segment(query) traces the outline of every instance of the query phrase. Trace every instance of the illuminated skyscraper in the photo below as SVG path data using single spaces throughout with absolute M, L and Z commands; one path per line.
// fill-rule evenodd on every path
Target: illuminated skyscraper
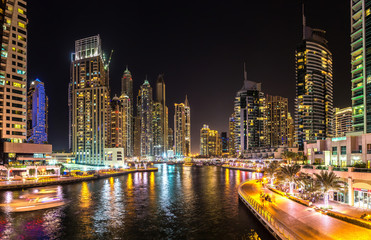
M 371 51 L 368 50 L 371 43 L 371 31 L 369 26 L 371 23 L 371 0 L 352 0 L 351 3 L 351 77 L 352 101 L 353 121 L 353 130 L 356 132 L 371 133 L 371 98 L 369 97 L 371 93 Z
M 236 130 L 235 129 L 236 124 L 235 119 L 235 117 L 234 112 L 229 119 L 229 155 L 231 156 L 235 156 L 236 152 L 235 137 Z
M 245 151 L 253 149 L 259 147 L 265 147 L 265 131 L 264 127 L 265 119 L 265 97 L 263 92 L 261 92 L 261 83 L 246 80 L 247 78 L 246 67 L 244 73 L 244 83 L 242 89 L 238 91 L 235 98 L 234 107 L 234 114 L 235 122 L 234 131 L 235 137 L 234 137 L 236 152 L 237 155 L 243 155 Z
M 296 146 L 295 139 L 295 126 L 294 121 L 290 113 L 291 112 L 288 112 L 287 123 L 287 134 L 288 147 L 292 147 Z
M 168 150 L 174 150 L 174 133 L 172 128 L 168 128 Z
M 111 137 L 110 135 L 111 143 L 111 147 L 116 148 L 123 148 L 124 142 L 123 143 L 124 120 L 123 122 L 124 115 L 124 111 L 123 106 L 120 100 L 116 95 L 112 100 L 111 103 L 111 109 L 112 107 L 111 116 Z
M 168 137 L 168 109 L 166 105 L 165 84 L 164 79 L 162 73 L 158 77 L 156 84 L 156 99 L 154 103 L 154 107 L 153 114 L 154 114 L 153 121 L 154 145 L 154 155 L 160 157 L 164 156 L 166 154 L 168 146 L 167 135 Z
M 223 154 L 228 154 L 229 150 L 229 140 L 227 134 L 227 132 L 222 132 L 221 135 L 220 140 L 221 138 L 221 150 Z
M 178 156 L 189 156 L 191 153 L 191 143 L 190 138 L 191 140 L 190 127 L 190 109 L 188 100 L 186 95 L 186 98 L 185 103 L 175 104 L 174 125 L 174 145 L 175 155 Z
M 47 121 L 48 117 L 48 99 L 46 95 L 45 90 L 44 83 L 37 79 L 31 83 L 28 93 L 27 104 L 27 140 L 34 143 L 39 144 L 44 143 L 48 141 L 48 125 Z
M 333 104 L 333 86 L 332 63 L 332 53 L 328 50 L 327 41 L 325 38 L 325 31 L 308 27 L 305 22 L 305 18 L 303 14 L 303 41 L 297 46 L 296 53 L 296 88 L 295 111 L 295 125 L 296 139 L 299 149 L 303 149 L 305 141 L 309 142 L 313 142 L 317 140 L 322 140 L 332 136 Z
M 288 99 L 283 97 L 277 96 L 272 96 L 267 94 L 266 97 L 266 131 L 267 143 L 266 141 L 267 146 L 274 147 L 283 146 L 281 145 L 287 146 L 288 142 L 288 130 L 287 126 L 288 122 L 287 123 L 288 111 Z
M 0 20 L 1 26 L 0 35 L 2 49 L 1 47 L 0 86 L 0 95 L 2 96 L 0 100 L 0 138 L 4 141 L 8 142 L 21 143 L 25 141 L 27 137 L 26 121 L 27 83 L 27 25 L 28 21 L 27 16 L 27 3 L 23 0 L 15 0 L 11 1 L 0 1 Z
M 203 127 L 200 132 L 200 155 L 203 156 L 207 157 L 214 156 L 219 156 L 221 155 L 221 151 L 220 146 L 221 146 L 218 131 L 209 129 L 209 126 L 204 124 Z
M 133 141 L 133 156 L 138 157 L 142 156 L 141 155 L 141 118 L 140 116 L 136 116 L 135 118 L 134 116 L 134 124 Z
M 340 109 L 339 108 L 335 108 L 334 119 L 333 125 L 334 127 L 333 134 L 334 132 L 334 137 L 342 137 L 346 135 L 346 133 L 352 132 L 352 108 L 350 107 L 346 108 Z
M 72 136 L 72 151 L 75 155 L 76 163 L 95 165 L 102 165 L 104 160 L 104 148 L 110 145 L 110 112 L 111 114 L 109 88 L 108 65 L 105 65 L 101 49 L 101 40 L 99 35 L 94 36 L 75 41 L 75 52 L 73 55 L 73 61 L 71 65 L 71 80 L 69 92 L 71 94 L 69 104 L 71 120 L 70 125 Z
M 133 132 L 134 128 L 133 123 L 134 123 L 132 114 L 133 112 L 133 105 L 132 101 L 127 94 L 122 94 L 119 99 L 123 107 L 123 141 L 124 155 L 127 157 L 132 157 L 133 155 Z
M 128 67 L 126 67 L 126 71 L 125 69 L 122 79 L 121 84 L 122 91 L 121 89 L 121 94 L 126 94 L 132 101 L 133 97 L 133 81 L 131 73 L 128 69 Z
M 141 125 L 141 154 L 142 157 L 148 157 L 153 156 L 153 106 L 152 89 L 148 81 L 145 80 L 140 89 L 138 99 L 138 113 L 140 117 Z

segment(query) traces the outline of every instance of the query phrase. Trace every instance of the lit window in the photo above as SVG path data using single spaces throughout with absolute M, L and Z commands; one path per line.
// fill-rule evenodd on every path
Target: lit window
M 13 86 L 16 87 L 17 87 L 21 88 L 22 86 L 23 85 L 19 83 L 13 82 Z
M 26 28 L 25 24 L 20 22 L 18 22 L 18 26 L 23 27 L 21 28 Z
M 369 9 L 367 9 L 366 12 L 366 16 L 369 16 L 371 14 L 371 10 Z
M 24 14 L 24 10 L 23 10 L 19 8 L 18 7 L 18 12 L 22 14 Z

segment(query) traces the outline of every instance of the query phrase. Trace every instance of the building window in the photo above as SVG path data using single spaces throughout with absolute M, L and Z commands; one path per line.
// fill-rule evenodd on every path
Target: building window
M 367 154 L 371 154 L 371 144 L 367 144 Z
M 346 155 L 346 146 L 341 146 L 341 155 Z
M 337 147 L 332 147 L 332 155 L 337 155 Z

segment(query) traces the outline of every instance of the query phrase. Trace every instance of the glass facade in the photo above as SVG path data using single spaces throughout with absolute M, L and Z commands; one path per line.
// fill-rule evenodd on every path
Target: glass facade
M 356 188 L 354 188 L 354 206 L 357 207 L 367 209 L 371 209 L 371 190 Z

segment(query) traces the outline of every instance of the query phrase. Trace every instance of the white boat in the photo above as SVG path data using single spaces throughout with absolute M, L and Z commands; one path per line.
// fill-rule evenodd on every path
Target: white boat
M 63 200 L 56 196 L 52 196 L 48 195 L 41 196 L 36 194 L 30 194 L 23 198 L 13 200 L 11 203 L 3 204 L 0 205 L 1 207 L 5 208 L 6 211 L 11 212 L 20 212 L 33 211 L 57 207 L 64 205 L 65 203 Z

